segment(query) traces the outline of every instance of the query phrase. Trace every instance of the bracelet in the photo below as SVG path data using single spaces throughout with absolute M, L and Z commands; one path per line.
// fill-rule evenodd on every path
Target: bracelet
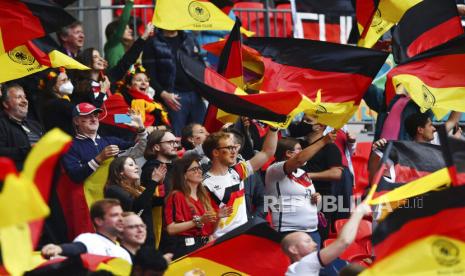
M 197 228 L 203 228 L 204 225 L 201 220 L 201 217 L 197 215 L 194 215 L 192 220 L 195 224 Z

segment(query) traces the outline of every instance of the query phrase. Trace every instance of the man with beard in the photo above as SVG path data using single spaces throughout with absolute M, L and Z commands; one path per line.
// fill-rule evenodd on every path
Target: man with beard
M 167 171 L 163 183 L 157 186 L 152 201 L 153 207 L 152 212 L 155 222 L 153 226 L 147 224 L 147 229 L 153 229 L 157 233 L 161 233 L 160 236 L 156 236 L 152 233 L 148 233 L 146 244 L 152 247 L 155 243 L 155 247 L 164 253 L 168 253 L 172 251 L 169 236 L 162 228 L 163 222 L 163 217 L 162 213 L 165 202 L 165 197 L 171 191 L 172 161 L 177 158 L 177 151 L 179 144 L 178 139 L 171 132 L 164 130 L 155 130 L 147 137 L 147 145 L 144 154 L 144 156 L 147 161 L 142 167 L 141 180 L 141 185 L 147 185 L 150 181 L 153 170 L 162 164 L 167 165 Z
M 41 251 L 42 255 L 46 258 L 54 257 L 59 255 L 64 256 L 76 256 L 85 253 L 87 253 L 104 256 L 117 257 L 121 258 L 132 264 L 132 261 L 128 251 L 121 247 L 117 241 L 117 237 L 123 233 L 123 219 L 122 214 L 123 212 L 119 201 L 115 199 L 104 199 L 98 201 L 93 204 L 90 210 L 91 219 L 97 233 L 84 233 L 78 236 L 72 243 L 57 245 L 53 244 L 49 244 L 43 247 Z
M 0 115 L 0 156 L 4 156 L 13 159 L 19 172 L 22 169 L 24 161 L 32 146 L 39 140 L 43 133 L 41 127 L 38 122 L 27 119 L 28 109 L 28 102 L 24 90 L 20 85 L 13 83 L 3 86 L 3 92 L 1 98 L 1 104 L 3 111 Z

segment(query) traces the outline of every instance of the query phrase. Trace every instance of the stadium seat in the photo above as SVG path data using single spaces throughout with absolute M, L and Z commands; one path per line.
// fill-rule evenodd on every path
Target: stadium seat
M 262 12 L 250 11 L 245 11 L 243 10 L 252 9 L 262 9 L 264 8 L 263 3 L 255 2 L 236 2 L 233 7 L 235 15 L 240 18 L 243 27 L 251 31 L 257 32 L 257 19 L 260 24 L 259 18 L 264 18 L 264 13 Z M 241 11 L 236 10 L 236 9 L 240 9 Z
M 362 240 L 367 238 L 371 236 L 372 234 L 372 224 L 370 221 L 366 220 L 362 220 L 360 223 L 357 234 L 356 239 L 356 241 Z M 340 219 L 335 222 L 335 225 L 336 233 L 340 233 L 341 230 L 344 225 L 348 220 L 349 219 Z
M 369 251 L 367 249 L 366 242 L 353 242 L 339 257 L 340 259 L 345 260 L 351 262 L 359 262 L 366 258 L 370 258 L 371 256 L 371 247 Z M 335 241 L 337 239 L 328 239 L 324 241 L 324 247 L 326 247 Z
M 367 165 L 369 157 L 371 151 L 371 147 L 372 143 L 370 142 L 361 142 L 356 144 L 357 145 L 354 153 L 352 157 L 352 162 L 354 170 L 354 174 L 355 184 L 353 191 L 353 195 L 356 197 L 361 197 L 365 191 L 369 183 L 369 178 Z
M 289 12 L 282 13 L 278 12 L 275 15 L 277 26 L 276 33 L 274 33 L 274 36 L 279 37 L 293 37 L 293 29 L 292 14 Z M 281 10 L 290 11 L 291 9 L 291 4 L 285 3 L 287 4 L 278 4 L 276 7 L 277 10 Z M 274 21 L 271 21 L 270 24 L 274 24 Z

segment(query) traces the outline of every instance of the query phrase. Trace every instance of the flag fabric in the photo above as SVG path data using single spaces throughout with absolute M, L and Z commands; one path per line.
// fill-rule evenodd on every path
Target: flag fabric
M 465 142 L 456 138 L 445 135 L 442 127 L 439 129 L 441 144 L 440 150 L 443 156 L 438 156 L 437 147 L 434 147 L 434 151 L 430 149 L 426 148 L 421 149 L 421 147 L 413 148 L 419 145 L 426 146 L 429 144 L 421 144 L 413 142 L 404 142 L 407 143 L 412 143 L 412 145 L 407 144 L 396 150 L 410 155 L 416 150 L 417 160 L 403 161 L 404 165 L 396 166 L 405 168 L 398 171 L 404 171 L 403 178 L 409 182 L 405 184 L 400 182 L 390 182 L 384 181 L 377 191 L 378 196 L 369 203 L 373 205 L 404 200 L 404 199 L 420 195 L 439 188 L 452 185 L 463 185 L 465 181 Z M 413 163 L 418 164 L 413 168 L 409 168 L 409 163 Z M 434 171 L 429 174 L 428 171 Z M 433 162 L 428 160 L 436 160 Z
M 333 43 L 298 39 L 268 38 L 248 38 L 242 47 L 244 62 L 244 68 L 260 76 L 254 84 L 247 83 L 247 91 L 254 89 L 261 93 L 265 91 L 273 92 L 282 91 L 297 91 L 303 96 L 304 104 L 300 106 L 301 110 L 317 117 L 320 122 L 331 126 L 335 128 L 339 128 L 346 123 L 357 109 L 361 99 L 366 90 L 386 59 L 388 53 Z M 218 56 L 225 43 L 221 41 L 205 45 L 204 49 Z
M 408 183 L 417 180 L 413 185 L 428 185 L 431 183 L 418 179 L 431 174 L 441 169 L 445 168 L 445 164 L 440 146 L 427 143 L 419 143 L 411 141 L 391 141 L 392 147 L 389 153 L 389 161 L 388 159 L 390 177 L 381 177 L 374 195 L 373 198 L 377 199 L 379 197 L 384 194 L 392 191 Z M 403 188 L 401 193 L 395 192 L 406 198 L 408 193 L 405 190 L 410 188 Z M 381 199 L 377 201 L 373 200 L 371 204 L 377 204 Z M 430 176 L 428 179 L 434 178 L 436 176 Z M 410 189 L 409 191 L 415 192 L 415 189 Z M 442 176 L 445 174 L 439 174 Z
M 451 110 L 465 112 L 465 101 L 461 100 L 465 98 L 465 71 L 462 69 L 465 62 L 465 35 L 461 35 L 441 45 L 424 52 L 411 58 L 398 66 L 389 72 L 386 84 L 386 102 L 390 102 L 395 95 L 395 89 L 399 84 L 403 85 L 411 98 L 420 108 L 421 111 L 431 110 L 438 119 L 441 119 L 448 114 Z
M 35 184 L 45 202 L 49 202 L 55 168 L 59 159 L 70 147 L 72 138 L 61 130 L 57 129 L 53 129 L 45 134 L 33 148 L 27 156 L 21 176 L 30 180 Z M 33 247 L 37 246 L 43 228 L 44 220 L 40 219 L 29 223 Z
M 61 205 L 67 228 L 68 239 L 72 240 L 81 233 L 91 232 L 95 232 L 90 216 L 90 206 L 96 201 L 104 198 L 103 193 L 107 178 L 108 178 L 109 166 L 113 158 L 111 158 L 104 161 L 95 172 L 91 175 L 82 183 L 73 182 L 63 170 L 57 184 L 57 193 L 60 206 Z
M 23 176 L 19 175 L 15 168 L 13 161 L 7 158 L 0 157 L 0 179 L 3 183 L 0 195 L 0 245 L 3 264 L 8 272 L 12 275 L 19 275 L 35 266 L 33 255 L 33 247 L 31 239 L 31 233 L 27 223 L 35 220 L 43 218 L 48 215 L 50 211 L 40 194 L 37 188 L 31 180 Z
M 228 38 L 220 56 L 217 68 L 217 72 L 242 89 L 244 89 L 244 79 L 242 59 L 242 39 L 240 31 L 241 23 L 239 18 L 237 16 L 236 22 Z M 239 118 L 237 116 L 223 111 L 212 104 L 209 104 L 204 120 L 204 127 L 211 133 L 218 131 L 225 123 L 234 122 Z
M 218 1 L 198 0 L 176 0 L 172 1 L 168 0 L 160 0 L 156 3 L 152 22 L 156 27 L 168 30 L 190 30 L 194 31 L 211 30 L 231 30 L 234 25 L 234 21 L 224 13 L 214 4 Z M 242 32 L 249 36 L 254 34 L 242 28 Z
M 440 127 L 438 131 L 440 140 L 442 147 L 441 147 L 444 159 L 446 164 L 450 179 L 451 184 L 455 186 L 461 185 L 465 184 L 465 141 L 449 136 L 446 131 L 445 127 Z
M 46 38 L 42 39 L 36 39 L 32 41 L 28 41 L 23 45 L 17 47 L 10 51 L 0 55 L 0 83 L 16 79 L 39 72 L 52 67 L 64 67 L 68 69 L 89 70 L 91 69 L 83 65 L 72 58 L 47 45 Z
M 205 275 L 284 275 L 290 263 L 288 257 L 280 250 L 280 235 L 275 231 L 269 227 L 267 223 L 263 223 L 254 225 L 250 222 L 235 229 L 216 240 L 208 244 L 204 247 L 186 256 L 171 263 L 165 275 L 184 275 L 195 268 L 203 271 Z
M 399 22 L 405 13 L 411 8 L 423 0 L 366 0 L 370 3 L 359 4 L 363 1 L 358 0 L 356 4 L 356 14 L 361 16 L 361 18 L 357 20 L 360 37 L 358 44 L 360 46 L 370 48 L 375 44 L 382 35 L 392 28 L 395 24 Z M 366 9 L 368 10 L 361 10 Z
M 373 243 L 376 254 L 376 261 L 370 268 L 362 272 L 362 276 L 373 275 L 462 275 L 465 270 L 465 254 L 465 222 L 463 218 L 465 214 L 465 186 L 458 186 L 427 194 L 420 198 L 409 199 L 407 203 L 410 208 L 399 208 L 389 215 L 378 225 L 373 234 Z
M 0 19 L 0 54 L 10 51 L 19 46 L 26 44 L 27 41 L 42 37 L 49 33 L 57 31 L 62 27 L 77 21 L 59 5 L 52 1 L 34 0 L 1 0 Z
M 303 112 L 316 117 L 323 124 L 338 128 L 342 127 L 352 116 L 357 109 L 361 99 L 379 70 L 383 66 L 388 54 L 380 51 L 333 43 L 300 39 L 278 38 L 249 38 L 243 43 L 261 53 L 264 70 L 259 89 L 265 91 L 297 91 L 314 103 L 315 108 L 309 108 Z
M 459 17 L 455 1 L 451 0 L 435 1 L 437 0 L 424 0 L 407 11 L 397 25 L 393 32 L 392 49 L 396 63 L 401 63 L 412 57 L 446 42 L 453 38 L 458 36 L 464 33 L 460 17 Z
M 244 91 L 210 68 L 205 67 L 203 64 L 190 58 L 186 55 L 181 55 L 181 64 L 188 77 L 190 78 L 200 94 L 212 104 L 225 111 L 233 114 L 250 117 L 256 119 L 265 121 L 271 125 L 277 127 L 286 128 L 294 116 L 303 111 L 304 106 L 311 105 L 310 101 L 306 102 L 303 96 L 297 92 L 269 92 L 249 95 Z

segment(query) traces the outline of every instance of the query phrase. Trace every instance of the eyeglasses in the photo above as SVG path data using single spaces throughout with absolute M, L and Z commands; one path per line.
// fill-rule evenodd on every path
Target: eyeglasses
M 202 172 L 202 168 L 199 166 L 195 166 L 197 167 L 193 167 L 186 170 L 189 172 Z
M 130 229 L 134 229 L 137 228 L 146 229 L 146 225 L 144 224 L 135 224 L 133 225 L 128 225 L 124 228 Z
M 167 143 L 171 145 L 171 146 L 175 146 L 178 145 L 179 142 L 176 140 L 170 140 L 166 141 L 163 141 L 159 142 L 160 144 L 163 143 Z
M 226 149 L 230 151 L 230 152 L 234 152 L 238 150 L 239 149 L 239 145 L 230 145 L 232 146 L 227 146 L 215 148 L 219 150 L 222 149 Z

